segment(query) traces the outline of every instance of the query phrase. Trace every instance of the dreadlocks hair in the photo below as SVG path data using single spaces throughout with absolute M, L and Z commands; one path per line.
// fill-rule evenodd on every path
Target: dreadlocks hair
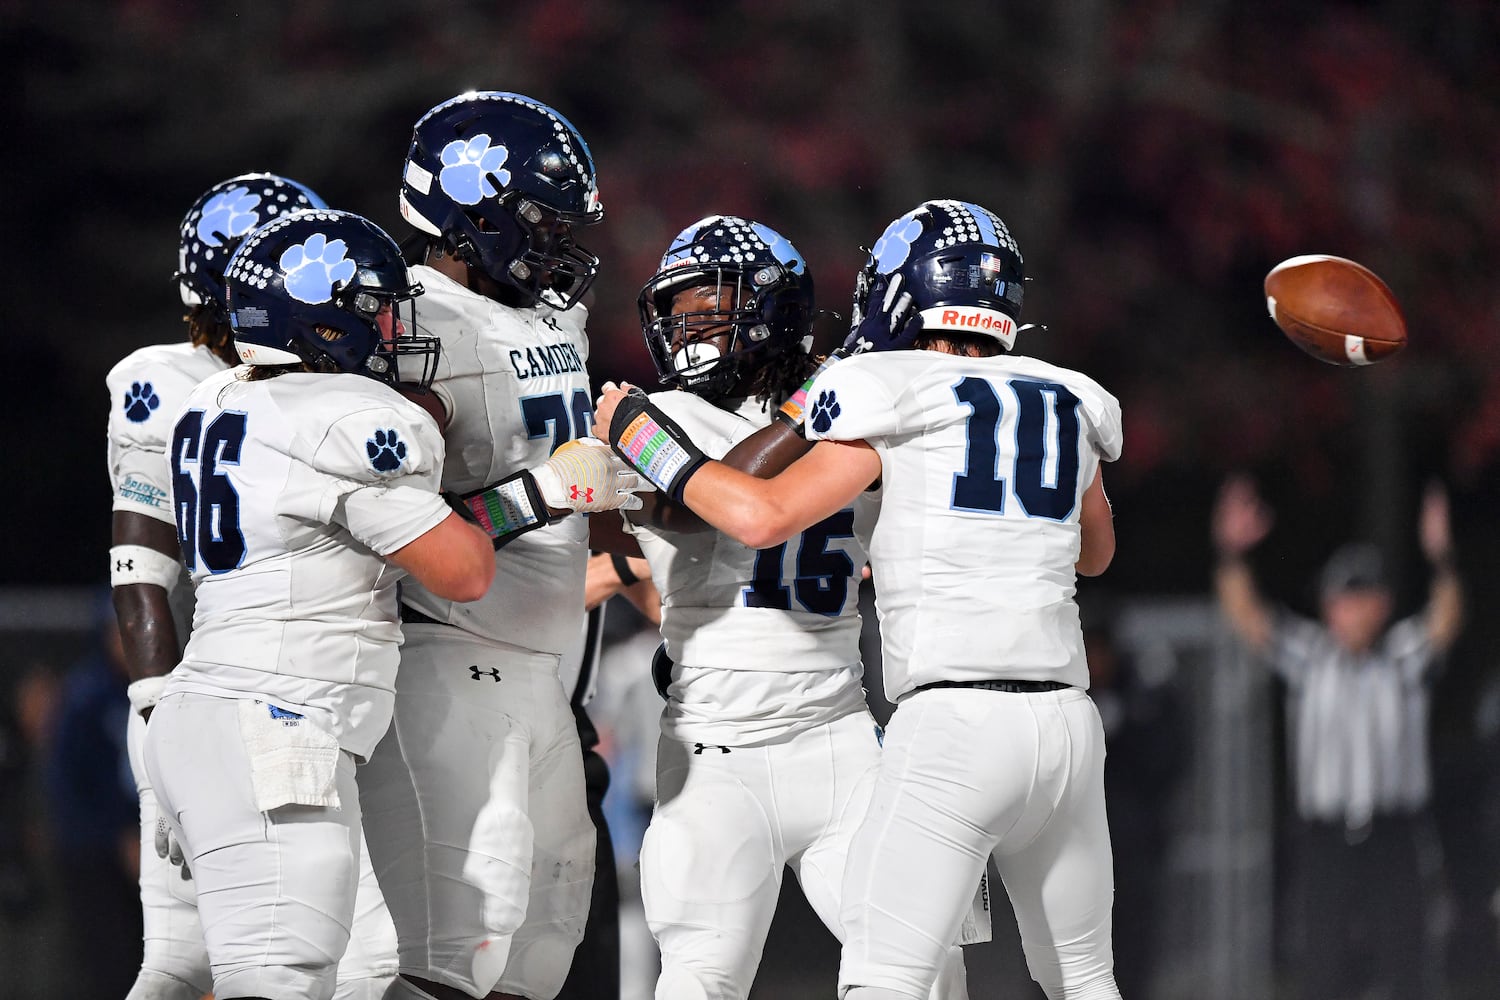
M 798 345 L 794 345 L 791 349 L 772 355 L 756 373 L 750 385 L 750 392 L 758 400 L 777 407 L 798 390 L 816 369 L 822 359 L 810 355 Z

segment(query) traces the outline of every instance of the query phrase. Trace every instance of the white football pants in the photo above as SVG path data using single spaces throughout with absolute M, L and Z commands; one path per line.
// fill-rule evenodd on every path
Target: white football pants
M 406 624 L 393 725 L 358 776 L 373 862 L 396 928 L 401 972 L 480 995 L 495 991 L 548 1000 L 561 990 L 587 919 L 594 873 L 595 830 L 587 811 L 581 751 L 574 718 L 557 676 L 558 657 L 483 640 L 448 625 Z
M 869 713 L 860 711 L 775 744 L 730 748 L 660 739 L 658 752 L 656 805 L 643 840 L 640 862 L 645 917 L 661 951 L 662 967 L 655 1000 L 741 1000 L 749 994 L 780 893 L 784 868 L 792 868 L 810 905 L 838 939 L 845 937 L 840 919 L 841 884 L 850 842 L 869 800 L 880 755 L 878 728 Z M 960 948 L 950 947 L 943 958 L 949 973 L 937 995 L 956 1000 L 967 997 Z M 973 896 L 976 872 L 965 901 Z
M 341 808 L 291 805 L 263 812 L 256 808 L 248 758 L 240 731 L 239 700 L 181 693 L 165 697 L 154 709 L 145 740 L 144 761 L 160 808 L 176 832 L 191 869 L 215 994 L 228 997 L 253 996 L 277 1000 L 325 1000 L 334 997 L 338 964 L 349 942 L 360 880 L 360 815 L 353 757 L 340 753 L 335 777 Z
M 1116 998 L 1111 941 L 1113 868 L 1103 789 L 1104 735 L 1094 702 L 1080 689 L 1035 693 L 1006 693 L 975 689 L 932 689 L 903 699 L 889 724 L 871 805 L 854 839 L 844 882 L 843 920 L 848 932 L 840 968 L 840 996 L 854 988 L 883 990 L 914 998 L 925 996 L 971 902 L 974 885 L 992 854 L 1014 908 L 1029 970 L 1049 998 Z

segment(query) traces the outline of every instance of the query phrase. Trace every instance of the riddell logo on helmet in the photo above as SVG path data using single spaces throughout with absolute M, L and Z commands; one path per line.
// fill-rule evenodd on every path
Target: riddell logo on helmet
M 935 325 L 940 328 L 978 330 L 997 336 L 1008 336 L 1014 332 L 1014 322 L 1010 317 L 992 310 L 970 308 L 966 309 L 944 307 Z

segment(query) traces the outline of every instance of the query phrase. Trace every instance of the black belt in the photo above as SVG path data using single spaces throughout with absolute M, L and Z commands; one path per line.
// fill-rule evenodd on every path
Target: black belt
M 442 625 L 447 624 L 403 603 L 400 607 L 400 620 L 407 624 L 423 624 Z
M 1008 679 L 960 681 L 939 681 L 917 686 L 914 691 L 945 688 L 960 688 L 979 689 L 1009 693 L 1032 693 L 1064 690 L 1073 686 L 1062 682 Z

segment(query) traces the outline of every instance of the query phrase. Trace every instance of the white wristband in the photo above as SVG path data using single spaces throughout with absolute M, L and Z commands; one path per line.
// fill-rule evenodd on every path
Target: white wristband
M 111 565 L 111 588 L 134 584 L 152 584 L 160 586 L 170 592 L 180 579 L 184 567 L 179 560 L 150 547 L 139 545 L 116 545 L 109 550 Z
M 146 677 L 133 682 L 127 687 L 127 694 L 132 710 L 138 713 L 142 713 L 156 705 L 160 697 L 168 679 L 165 675 Z

